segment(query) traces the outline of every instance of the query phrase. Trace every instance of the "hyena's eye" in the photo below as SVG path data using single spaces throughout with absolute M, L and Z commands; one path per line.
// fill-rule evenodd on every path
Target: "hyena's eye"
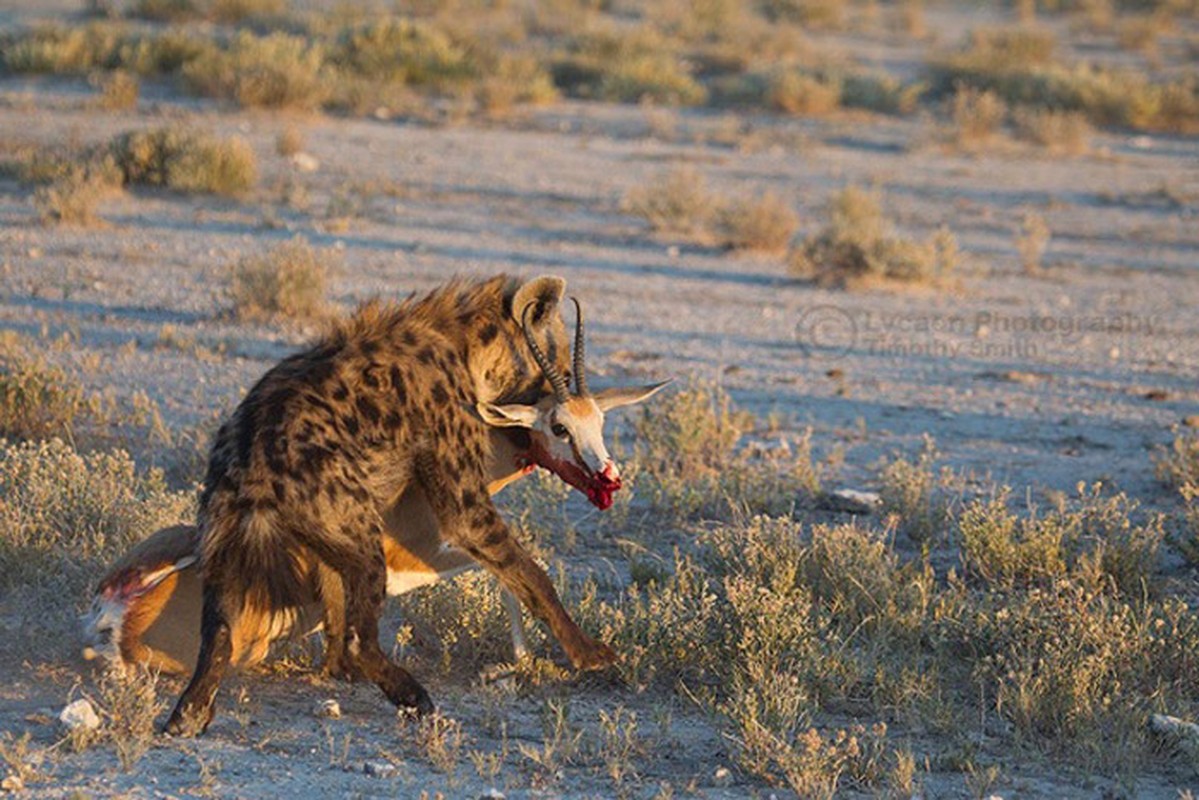
M 560 423 L 555 423 L 551 426 L 551 430 L 554 435 L 563 438 L 567 438 L 569 432 L 567 428 Z

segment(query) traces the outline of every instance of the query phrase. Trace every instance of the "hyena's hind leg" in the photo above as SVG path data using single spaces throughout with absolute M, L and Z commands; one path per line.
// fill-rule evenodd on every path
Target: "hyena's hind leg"
M 323 563 L 317 569 L 318 589 L 323 606 L 323 619 L 324 655 L 323 672 L 328 677 L 341 680 L 354 681 L 361 677 L 347 651 L 346 626 L 346 598 L 343 581 L 337 572 Z
M 177 736 L 193 736 L 204 732 L 213 718 L 215 697 L 221 680 L 228 666 L 232 652 L 230 626 L 223 609 L 221 593 L 215 586 L 205 582 L 201 618 L 201 641 L 197 664 L 188 685 L 181 696 L 164 728 L 165 733 Z
M 305 543 L 323 561 L 325 566 L 338 574 L 342 584 L 345 610 L 344 653 L 349 667 L 376 684 L 394 705 L 424 714 L 432 712 L 434 707 L 428 693 L 407 670 L 392 662 L 384 653 L 379 643 L 379 618 L 386 595 L 386 564 L 381 540 L 382 520 L 376 515 L 368 515 L 364 514 L 357 540 L 314 537 Z

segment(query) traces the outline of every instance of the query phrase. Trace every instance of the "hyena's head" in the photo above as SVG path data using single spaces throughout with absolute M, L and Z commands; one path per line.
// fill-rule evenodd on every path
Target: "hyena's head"
M 587 495 L 590 501 L 601 510 L 611 506 L 613 494 L 622 487 L 619 469 L 609 454 L 604 438 L 604 414 L 611 409 L 641 402 L 665 386 L 667 382 L 643 386 L 611 388 L 593 393 L 588 388 L 585 370 L 584 326 L 581 305 L 572 297 L 576 310 L 575 342 L 572 358 L 559 311 L 565 287 L 563 279 L 549 277 L 527 282 L 514 294 L 510 309 L 530 359 L 538 366 L 550 391 L 533 402 L 502 404 L 479 402 L 476 410 L 487 424 L 498 427 L 519 427 L 529 431 L 531 444 L 526 457 L 530 463 L 545 467 Z

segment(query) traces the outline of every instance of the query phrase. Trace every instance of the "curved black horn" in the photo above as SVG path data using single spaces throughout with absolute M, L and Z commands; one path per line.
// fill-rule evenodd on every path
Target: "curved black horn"
M 573 357 L 573 369 L 575 377 L 578 396 L 585 396 L 589 395 L 585 371 L 585 346 L 584 321 L 580 303 L 576 297 L 570 297 L 576 308 L 576 324 L 575 341 Z
M 546 379 L 550 381 L 556 401 L 564 404 L 569 398 L 569 388 L 565 379 L 555 365 L 550 362 L 548 358 L 538 345 L 528 325 L 528 314 L 534 303 L 529 303 L 522 313 L 522 329 L 525 339 L 534 359 L 542 371 Z

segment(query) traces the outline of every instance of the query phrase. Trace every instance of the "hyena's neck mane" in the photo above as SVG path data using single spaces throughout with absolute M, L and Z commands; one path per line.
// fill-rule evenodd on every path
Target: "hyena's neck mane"
M 388 303 L 375 299 L 364 304 L 355 313 L 335 324 L 323 343 L 333 349 L 383 349 L 414 350 L 419 358 L 422 346 L 434 339 L 450 343 L 459 359 L 467 366 L 478 399 L 490 402 L 532 403 L 545 393 L 544 378 L 529 353 L 511 304 L 521 282 L 507 274 L 484 280 L 456 279 L 422 296 L 412 296 L 399 303 Z M 540 318 L 543 313 L 538 306 L 529 316 L 534 323 L 545 323 L 549 332 L 542 345 L 550 357 L 568 372 L 569 347 L 565 338 L 565 329 L 556 313 L 547 321 Z

